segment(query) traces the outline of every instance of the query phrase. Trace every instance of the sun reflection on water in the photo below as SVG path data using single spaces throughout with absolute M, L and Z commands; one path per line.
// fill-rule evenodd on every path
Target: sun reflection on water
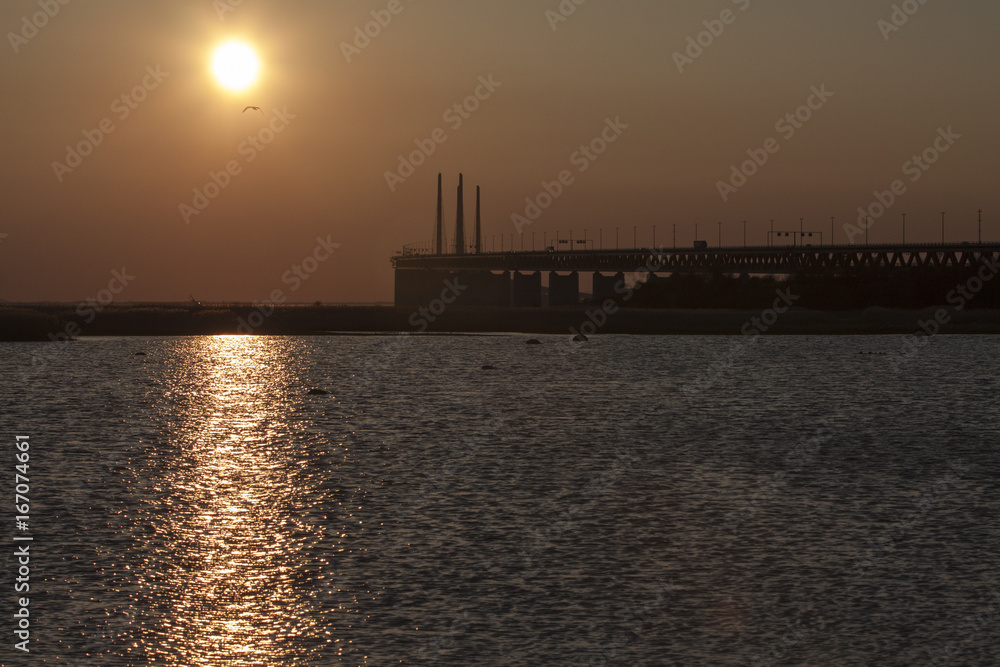
M 167 664 L 282 665 L 301 664 L 314 657 L 324 628 L 319 607 L 305 581 L 323 566 L 309 555 L 322 536 L 322 529 L 297 520 L 316 501 L 287 420 L 295 378 L 287 367 L 287 354 L 279 354 L 265 338 L 217 337 L 191 340 L 189 354 L 169 373 L 173 394 L 183 397 L 171 415 L 165 415 L 169 442 L 155 464 L 156 493 L 147 500 L 147 511 L 153 534 L 147 548 L 146 582 L 155 619 L 143 628 L 143 642 L 149 655 Z

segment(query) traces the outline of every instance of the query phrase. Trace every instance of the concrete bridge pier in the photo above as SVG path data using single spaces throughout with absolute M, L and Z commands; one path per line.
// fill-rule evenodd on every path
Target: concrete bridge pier
M 453 271 L 415 269 L 409 270 L 396 269 L 395 274 L 395 305 L 399 307 L 416 308 L 427 305 L 432 301 L 441 297 L 441 294 L 449 289 L 449 281 L 453 281 L 457 277 Z
M 555 272 L 550 272 L 549 277 L 549 306 L 563 306 L 578 305 L 579 301 L 579 273 L 574 271 L 568 275 L 562 276 Z
M 498 275 L 488 271 L 480 272 L 464 272 L 456 275 L 460 282 L 467 287 L 462 299 L 460 305 L 478 306 L 509 307 L 511 303 L 511 271 L 506 271 Z
M 395 305 L 399 307 L 415 308 L 424 307 L 439 298 L 449 305 L 507 307 L 511 306 L 511 275 L 509 271 L 498 274 L 487 271 L 401 270 L 397 269 L 395 273 Z
M 624 285 L 625 281 L 625 276 L 622 271 L 610 276 L 606 276 L 599 272 L 593 273 L 593 285 L 592 292 L 594 302 L 602 302 L 609 299 L 613 299 L 618 296 L 615 292 L 616 285 Z
M 541 272 L 525 273 L 514 272 L 512 278 L 511 306 L 518 307 L 534 308 L 542 306 L 542 276 Z

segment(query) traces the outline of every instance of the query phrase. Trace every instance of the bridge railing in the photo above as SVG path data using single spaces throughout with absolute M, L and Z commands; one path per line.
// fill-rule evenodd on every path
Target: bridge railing
M 503 250 L 487 250 L 477 253 L 472 245 L 468 247 L 464 255 L 455 254 L 453 245 L 439 257 L 486 256 L 537 256 L 557 254 L 587 256 L 625 254 L 661 254 L 694 253 L 710 254 L 721 252 L 814 252 L 827 250 L 840 252 L 889 251 L 922 251 L 948 249 L 957 250 L 994 249 L 998 247 L 998 243 L 941 243 L 878 244 L 776 245 L 753 245 L 713 246 L 698 248 L 692 246 L 664 247 L 643 246 L 634 248 L 607 248 L 573 249 L 556 247 L 537 250 L 521 250 L 504 248 Z M 395 256 L 435 255 L 432 242 L 407 245 Z

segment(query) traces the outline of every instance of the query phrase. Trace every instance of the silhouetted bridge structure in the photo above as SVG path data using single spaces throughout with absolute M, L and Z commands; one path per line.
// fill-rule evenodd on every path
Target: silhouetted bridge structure
M 973 271 L 984 264 L 1000 262 L 1000 243 L 963 243 L 958 244 L 938 244 L 736 247 L 700 248 L 647 248 L 616 250 L 517 252 L 475 252 L 460 254 L 424 254 L 404 252 L 393 257 L 396 305 L 410 307 L 425 305 L 442 296 L 457 278 L 461 293 L 460 302 L 466 305 L 533 307 L 543 305 L 542 273 L 548 273 L 548 305 L 574 305 L 579 303 L 579 274 L 592 273 L 594 300 L 614 297 L 616 285 L 629 273 L 647 273 L 650 281 L 667 274 L 756 275 L 803 275 L 832 277 L 879 272 L 953 270 Z
M 408 247 L 392 258 L 395 275 L 395 304 L 402 307 L 432 306 L 439 310 L 450 304 L 515 307 L 577 305 L 580 299 L 580 273 L 591 273 L 593 300 L 600 301 L 617 296 L 625 285 L 626 273 L 646 273 L 646 282 L 655 282 L 660 276 L 677 274 L 807 276 L 834 277 L 856 274 L 886 274 L 894 272 L 971 271 L 1000 260 L 1000 244 L 938 244 L 793 246 L 744 246 L 708 248 L 706 241 L 695 241 L 694 248 L 638 248 L 626 250 L 557 250 L 554 245 L 541 252 L 482 252 L 481 189 L 476 187 L 475 225 L 471 243 L 466 242 L 464 191 L 464 177 L 459 174 L 454 244 L 447 248 L 444 227 L 443 177 L 439 173 L 437 183 L 437 211 L 434 238 L 429 244 Z M 544 300 L 543 273 L 548 275 L 548 298 Z M 557 240 L 559 247 L 567 241 Z

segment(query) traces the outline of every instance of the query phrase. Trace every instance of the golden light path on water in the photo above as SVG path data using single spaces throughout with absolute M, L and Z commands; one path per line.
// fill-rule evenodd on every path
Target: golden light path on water
M 63 346 L 38 345 L 34 351 L 54 355 L 27 376 L 0 351 L 0 378 L 13 378 L 12 390 L 0 393 L 0 417 L 10 432 L 30 432 L 34 535 L 31 545 L 31 625 L 38 664 L 328 667 L 370 665 L 840 665 L 997 664 L 1000 624 L 966 620 L 994 616 L 1000 589 L 993 554 L 1000 553 L 999 357 L 994 336 L 938 337 L 911 358 L 900 358 L 901 336 L 778 338 L 761 339 L 721 375 L 712 362 L 733 355 L 733 338 L 601 336 L 568 355 L 566 336 L 542 336 L 540 347 L 514 335 L 441 337 L 89 338 Z
M 190 348 L 169 375 L 175 413 L 163 415 L 169 439 L 155 467 L 154 488 L 146 509 L 152 533 L 143 580 L 156 621 L 144 627 L 141 638 L 148 656 L 166 664 L 257 665 L 304 664 L 327 639 L 319 639 L 326 629 L 315 591 L 322 588 L 325 562 L 313 555 L 323 535 L 322 526 L 302 520 L 322 498 L 308 485 L 308 473 L 288 422 L 289 411 L 302 389 L 287 368 L 287 349 L 281 354 L 263 338 L 220 337 L 189 340 Z

